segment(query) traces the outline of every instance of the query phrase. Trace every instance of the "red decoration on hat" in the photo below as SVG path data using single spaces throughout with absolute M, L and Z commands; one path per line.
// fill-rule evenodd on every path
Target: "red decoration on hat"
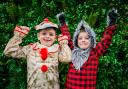
M 45 18 L 43 22 L 48 23 L 49 22 L 48 18 Z
M 46 60 L 48 53 L 48 52 L 47 48 L 42 48 L 40 51 L 41 56 L 42 60 Z
M 43 66 L 41 68 L 42 72 L 46 72 L 48 69 L 49 68 L 45 65 L 41 65 Z

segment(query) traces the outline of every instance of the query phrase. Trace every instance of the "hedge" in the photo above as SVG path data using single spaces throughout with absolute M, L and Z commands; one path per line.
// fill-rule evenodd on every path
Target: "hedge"
M 97 34 L 97 42 L 99 41 L 102 36 L 102 32 L 103 32 L 106 25 L 106 15 L 109 9 L 113 7 L 117 8 L 118 10 L 118 19 L 117 21 L 118 27 L 113 37 L 112 43 L 109 48 L 106 52 L 99 60 L 99 65 L 97 83 L 97 89 L 128 89 L 128 35 L 128 1 L 126 0 L 1 0 L 0 3 L 0 20 L 1 18 L 0 25 L 0 41 L 1 45 L 0 50 L 0 89 L 26 89 L 27 81 L 26 60 L 18 59 L 11 58 L 4 55 L 3 52 L 4 49 L 9 40 L 13 35 L 13 30 L 16 25 L 24 25 L 30 27 L 31 29 L 30 33 L 26 37 L 21 45 L 25 45 L 37 41 L 36 34 L 37 34 L 34 28 L 34 26 L 40 23 L 46 17 L 55 22 L 58 23 L 56 19 L 56 14 L 60 12 L 64 12 L 66 15 L 66 20 L 69 26 L 69 30 L 72 36 L 79 21 L 82 19 L 86 20 L 94 29 Z M 66 64 L 60 63 L 59 67 L 60 81 L 61 89 L 64 89 L 64 85 L 68 68 L 68 64 Z M 58 30 L 58 34 L 60 33 Z

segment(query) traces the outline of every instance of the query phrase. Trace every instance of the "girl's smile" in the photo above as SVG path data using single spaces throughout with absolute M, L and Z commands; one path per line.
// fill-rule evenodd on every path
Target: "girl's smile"
M 87 32 L 80 32 L 78 36 L 78 47 L 80 47 L 82 49 L 86 49 L 90 47 L 90 39 Z

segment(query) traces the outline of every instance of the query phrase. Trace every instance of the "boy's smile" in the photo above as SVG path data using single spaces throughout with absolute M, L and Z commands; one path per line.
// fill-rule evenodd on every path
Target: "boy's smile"
M 43 30 L 41 30 L 38 34 L 38 39 L 40 40 L 41 44 L 49 47 L 50 46 L 55 42 L 56 37 L 56 33 L 54 29 L 52 28 L 47 28 Z

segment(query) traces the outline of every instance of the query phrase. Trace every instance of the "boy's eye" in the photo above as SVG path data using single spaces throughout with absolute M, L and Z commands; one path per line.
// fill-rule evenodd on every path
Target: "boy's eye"
M 45 31 L 44 33 L 43 31 L 42 35 L 46 35 Z
M 54 34 L 52 33 L 48 34 L 51 36 L 54 36 Z

